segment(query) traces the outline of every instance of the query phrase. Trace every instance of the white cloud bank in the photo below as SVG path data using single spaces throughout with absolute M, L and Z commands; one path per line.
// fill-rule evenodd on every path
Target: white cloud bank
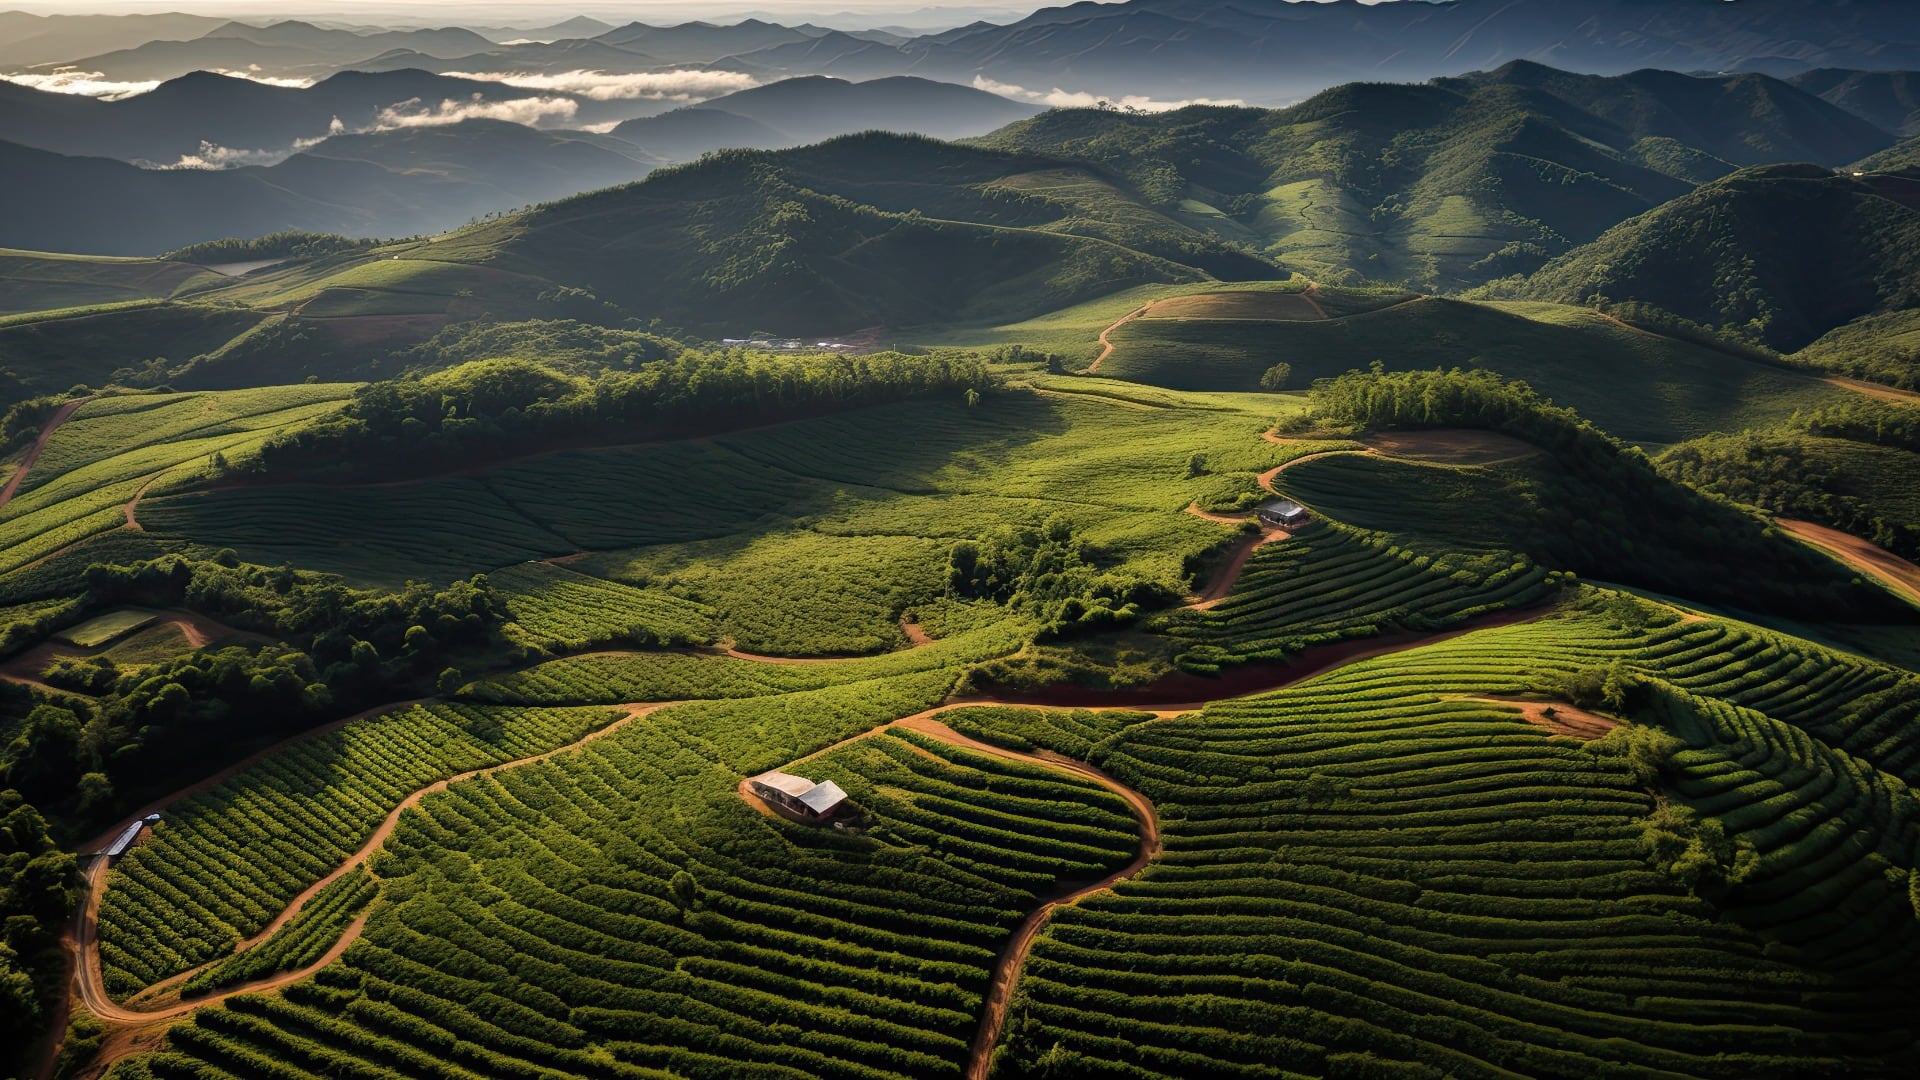
M 0 79 L 43 91 L 115 100 L 151 91 L 160 84 L 159 80 L 131 81 L 107 79 L 103 73 L 81 71 L 71 68 L 62 68 L 52 72 L 23 72 L 0 75 Z
M 1197 98 L 1170 101 L 1135 95 L 1113 96 L 1066 90 L 1057 87 L 1046 91 L 1033 90 L 1013 84 L 999 82 L 977 74 L 971 84 L 977 89 L 1015 100 L 1061 108 L 1092 108 L 1104 101 L 1113 107 L 1148 112 L 1165 112 L 1196 105 L 1243 106 L 1247 103 L 1241 99 L 1221 99 Z
M 662 72 L 622 74 L 590 70 L 580 70 L 550 74 L 499 72 L 446 72 L 449 77 L 495 82 L 522 89 L 571 94 L 597 101 L 639 100 L 680 101 L 703 100 L 755 87 L 759 82 L 752 75 L 734 72 L 690 69 Z
M 533 126 L 543 122 L 571 120 L 578 110 L 578 103 L 568 98 L 548 97 L 533 97 L 500 101 L 483 101 L 479 93 L 466 100 L 445 99 L 436 107 L 428 107 L 418 97 L 380 110 L 370 131 L 384 131 L 455 124 L 476 119 L 504 121 Z
M 313 137 L 297 139 L 287 148 L 277 150 L 232 148 L 202 140 L 198 153 L 184 155 L 176 162 L 160 168 L 172 170 L 192 169 L 207 170 L 218 170 L 251 165 L 273 165 L 297 153 L 318 145 L 334 135 L 345 134 L 347 129 L 337 116 L 331 120 L 327 133 Z
M 6 81 L 48 92 L 100 98 L 104 100 L 118 100 L 151 91 L 161 85 L 161 80 L 111 80 L 99 71 L 82 71 L 68 67 L 48 72 L 21 72 L 0 74 L 0 81 Z M 218 70 L 214 73 L 247 79 L 268 85 L 292 88 L 302 88 L 312 85 L 313 79 L 265 76 L 256 68 L 248 71 Z

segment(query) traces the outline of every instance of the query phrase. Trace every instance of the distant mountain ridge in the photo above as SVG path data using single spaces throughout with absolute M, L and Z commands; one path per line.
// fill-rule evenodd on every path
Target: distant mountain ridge
M 717 334 L 763 329 L 795 335 L 845 333 L 877 324 L 904 325 L 959 319 L 1022 318 L 1135 284 L 1205 280 L 1210 276 L 1275 277 L 1285 273 L 1148 208 L 1118 177 L 1082 163 L 871 132 L 783 152 L 728 151 L 654 174 L 638 184 L 583 195 L 466 230 L 436 245 L 436 258 L 465 261 L 587 289 L 605 300 Z
M 1353 83 L 1282 110 L 1194 108 L 1155 115 L 1064 109 L 1015 124 L 982 140 L 989 146 L 1098 161 L 1127 176 L 1170 214 L 1330 280 L 1360 278 L 1409 283 L 1425 289 L 1455 289 L 1533 269 L 1615 225 L 1748 163 L 1811 160 L 1836 167 L 1889 146 L 1895 137 L 1779 79 L 1758 75 L 1697 78 L 1650 70 L 1612 77 L 1574 75 L 1522 62 L 1493 71 L 1423 84 Z
M 414 69 L 375 73 L 343 72 L 306 88 L 275 86 L 235 76 L 196 72 L 170 80 L 149 92 L 111 101 L 47 92 L 0 81 L 0 139 L 68 154 L 167 164 L 198 150 L 202 142 L 243 150 L 288 150 L 296 141 L 326 138 L 337 120 L 345 131 L 358 131 L 375 125 L 382 111 L 414 101 L 429 109 L 446 100 L 500 102 L 546 97 L 574 101 L 576 110 L 564 120 L 584 123 L 594 118 L 590 102 L 575 95 L 522 89 L 492 82 L 446 77 Z
M 1740 171 L 1619 225 L 1548 264 L 1529 279 L 1504 287 L 1511 296 L 1567 302 L 1634 301 L 1650 304 L 1701 324 L 1727 328 L 1782 351 L 1796 351 L 1854 320 L 1920 309 L 1920 180 L 1871 175 L 1856 177 L 1809 165 L 1773 165 Z
M 1005 24 L 981 22 L 920 36 L 748 19 L 734 25 L 565 24 L 581 35 L 540 44 L 500 45 L 486 35 L 458 28 L 354 33 L 289 21 L 262 28 L 215 28 L 214 33 L 58 58 L 116 79 L 165 79 L 198 68 L 259 68 L 268 74 L 318 76 L 400 54 L 403 65 L 437 70 L 553 72 L 587 69 L 624 74 L 693 65 L 749 73 L 768 80 L 815 73 L 859 80 L 906 74 L 965 84 L 979 77 L 1044 92 L 1056 87 L 1114 97 L 1241 99 L 1272 105 L 1287 104 L 1336 85 L 1359 80 L 1420 81 L 1526 61 L 1608 76 L 1650 67 L 1685 72 L 1799 74 L 1816 69 L 1920 70 L 1920 7 L 1905 0 L 1732 0 L 1668 3 L 1649 0 L 1415 0 L 1296 2 L 1284 0 L 1128 0 L 1042 9 Z
M 969 87 L 905 76 L 857 82 L 811 75 L 730 94 L 661 115 L 625 121 L 611 133 L 664 157 L 685 161 L 709 150 L 728 148 L 778 149 L 871 129 L 949 139 L 983 135 L 1012 122 L 1037 115 L 1042 109 Z

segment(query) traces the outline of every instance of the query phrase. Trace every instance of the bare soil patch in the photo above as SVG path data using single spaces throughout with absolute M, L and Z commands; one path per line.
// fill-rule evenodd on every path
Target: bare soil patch
M 1621 725 L 1622 721 L 1565 702 L 1551 701 L 1533 701 L 1498 698 L 1476 698 L 1519 710 L 1526 721 L 1554 732 L 1587 740 L 1599 738 Z
M 1805 521 L 1781 518 L 1776 520 L 1776 524 L 1807 543 L 1819 548 L 1857 570 L 1880 581 L 1910 602 L 1920 604 L 1920 567 L 1865 540 L 1839 530 Z
M 1878 399 L 1905 404 L 1920 403 L 1920 392 L 1904 390 L 1873 382 L 1837 376 L 1824 378 L 1826 383 Z
M 1144 319 L 1199 319 L 1221 321 L 1319 321 L 1327 319 L 1328 315 L 1313 298 L 1303 293 L 1271 292 L 1240 292 L 1236 291 L 1172 297 L 1151 302 L 1140 317 Z
M 1526 458 L 1543 453 L 1540 448 L 1523 440 L 1495 432 L 1465 429 L 1434 429 L 1428 430 L 1385 432 L 1368 436 L 1363 440 L 1369 447 L 1388 456 L 1447 464 L 1481 465 Z

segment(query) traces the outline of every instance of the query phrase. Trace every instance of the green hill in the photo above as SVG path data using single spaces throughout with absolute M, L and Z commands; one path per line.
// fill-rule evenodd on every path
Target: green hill
M 1920 215 L 1885 178 L 1843 176 L 1813 165 L 1784 165 L 1744 170 L 1629 221 L 1501 291 L 1526 298 L 1584 304 L 1598 298 L 1648 303 L 1701 324 L 1726 328 L 1785 352 L 1802 348 L 1828 332 L 1862 317 L 1910 308 L 1920 302 Z
M 605 300 L 679 324 L 720 332 L 841 333 L 868 326 L 1019 318 L 1133 284 L 1202 280 L 1209 276 L 1279 277 L 1279 270 L 1150 207 L 1121 180 L 1097 169 L 1042 157 L 964 147 L 915 137 L 868 133 L 791 151 L 721 153 L 635 184 L 570 199 L 472 229 L 431 247 L 423 258 L 456 259 L 591 290 Z
M 1098 368 L 1098 375 L 1185 390 L 1258 390 L 1262 375 L 1276 363 L 1290 364 L 1292 389 L 1378 361 L 1391 371 L 1428 370 L 1436 366 L 1492 369 L 1523 379 L 1558 403 L 1570 406 L 1620 438 L 1643 444 L 1668 443 L 1720 431 L 1782 423 L 1794 412 L 1851 396 L 1807 376 L 1676 339 L 1627 327 L 1592 311 L 1557 304 L 1484 303 L 1429 297 L 1324 320 L 1160 318 L 1156 309 L 1109 332 L 1114 351 Z
M 980 140 L 984 145 L 1087 158 L 1120 171 L 1168 212 L 1334 282 L 1361 278 L 1447 289 L 1527 270 L 1629 218 L 1741 165 L 1783 160 L 1849 161 L 1888 145 L 1893 136 L 1786 83 L 1759 76 L 1717 79 L 1648 72 L 1602 79 L 1518 62 L 1494 72 L 1418 85 L 1354 83 L 1328 90 L 1292 108 L 1278 110 L 1193 108 L 1153 116 L 1094 110 L 1055 110 Z

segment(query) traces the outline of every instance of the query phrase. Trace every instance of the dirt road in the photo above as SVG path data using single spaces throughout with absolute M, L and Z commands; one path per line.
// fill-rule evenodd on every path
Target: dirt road
M 1128 322 L 1145 314 L 1151 305 L 1143 305 L 1117 320 L 1099 333 L 1097 339 L 1103 349 L 1086 370 L 1087 375 L 1097 373 L 1099 366 L 1114 352 L 1115 346 L 1109 338 L 1109 334 Z
M 106 990 L 98 943 L 98 912 L 110 872 L 105 856 L 94 856 L 87 877 L 86 897 L 66 944 L 74 966 L 73 996 L 93 1014 L 110 1025 L 143 1028 L 162 1023 L 238 995 L 272 989 L 301 980 L 338 959 L 358 939 L 369 914 L 365 913 L 353 921 L 328 951 L 313 963 L 192 999 L 171 998 L 141 1008 L 136 1001 L 116 1004 Z M 239 951 L 254 947 L 282 929 L 321 889 L 360 866 L 383 846 L 404 813 L 425 797 L 465 780 L 533 764 L 576 750 L 672 703 L 638 703 L 622 706 L 625 715 L 569 744 L 542 753 L 469 771 L 434 782 L 407 795 L 374 830 L 365 843 L 334 870 L 305 889 L 259 933 L 239 944 Z M 215 960 L 173 977 L 147 991 L 165 998 L 167 991 L 221 960 Z M 156 806 L 178 801 L 232 773 L 228 770 L 180 792 Z M 418 704 L 409 702 L 369 711 L 385 712 Z M 119 1040 L 118 1044 L 131 1049 L 131 1040 Z M 283 742 L 263 754 L 285 747 Z
M 61 405 L 52 415 L 0 492 L 0 509 L 4 507 L 12 498 L 55 431 L 63 424 L 84 404 L 92 398 L 80 398 Z
M 1798 538 L 1885 585 L 1897 594 L 1916 604 L 1920 604 L 1920 567 L 1865 540 L 1839 530 L 1805 521 L 1780 518 L 1775 523 Z

